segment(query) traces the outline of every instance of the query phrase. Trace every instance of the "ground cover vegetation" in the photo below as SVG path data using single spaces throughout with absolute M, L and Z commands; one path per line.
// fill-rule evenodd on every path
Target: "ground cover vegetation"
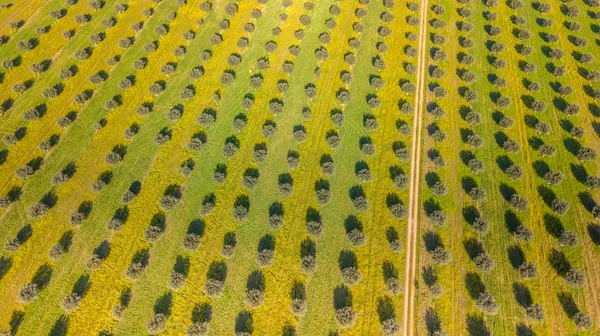
M 421 203 L 419 281 L 426 285 L 419 287 L 418 332 L 422 334 L 516 335 L 594 333 L 599 318 L 597 261 L 599 256 L 597 233 L 597 188 L 598 162 L 595 157 L 598 146 L 598 66 L 594 56 L 598 53 L 598 3 L 591 1 L 532 2 L 510 1 L 461 1 L 430 1 L 428 11 L 426 102 L 423 172 Z
M 417 65 L 398 45 L 417 43 L 402 31 L 409 9 L 392 1 L 241 1 L 237 2 L 173 1 L 52 0 L 38 5 L 19 0 L 3 4 L 0 53 L 2 94 L 3 142 L 1 155 L 3 244 L 0 285 L 3 299 L 0 327 L 16 334 L 226 334 L 317 333 L 338 331 L 399 333 L 401 283 L 399 279 L 407 185 L 405 152 L 410 134 L 412 96 L 401 91 L 398 81 L 415 81 L 411 71 L 398 71 L 391 63 L 401 60 Z
M 224 1 L 188 0 L 4 0 L 0 1 L 0 133 L 0 247 L 0 330 L 6 334 L 191 335 L 401 334 L 404 298 L 405 246 L 409 198 L 419 194 L 416 326 L 416 334 L 593 334 L 600 320 L 600 223 L 598 157 L 600 126 L 600 68 L 597 64 L 600 5 L 593 0 L 546 2 L 443 0 L 424 3 L 387 0 L 256 0 Z M 424 101 L 421 161 L 416 163 L 422 180 L 411 183 L 413 120 L 418 98 Z M 419 66 L 426 70 L 423 95 L 417 95 Z

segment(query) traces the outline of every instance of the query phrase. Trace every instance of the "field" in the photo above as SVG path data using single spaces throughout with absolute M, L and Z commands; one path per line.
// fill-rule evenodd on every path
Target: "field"
M 390 0 L 245 0 L 235 1 L 151 0 L 47 0 L 0 0 L 0 20 L 0 132 L 0 208 L 0 334 L 15 335 L 297 335 L 498 335 L 597 334 L 600 321 L 600 183 L 597 151 L 600 147 L 600 68 L 594 56 L 600 54 L 600 4 L 591 0 L 549 4 L 516 0 L 402 2 Z
M 574 321 L 578 312 L 583 312 L 596 322 L 589 334 L 596 334 L 600 311 L 598 292 L 598 240 L 593 210 L 599 196 L 592 180 L 598 173 L 598 161 L 594 154 L 587 156 L 580 148 L 598 149 L 598 107 L 594 101 L 597 87 L 591 74 L 598 69 L 596 61 L 584 62 L 583 55 L 600 55 L 593 4 L 574 1 L 563 4 L 551 3 L 547 11 L 545 3 L 497 2 L 467 2 L 463 4 L 441 1 L 432 5 L 429 12 L 428 61 L 424 146 L 422 204 L 421 225 L 419 270 L 429 270 L 420 279 L 431 284 L 420 287 L 419 316 L 427 316 L 417 331 L 424 334 L 439 323 L 447 334 L 513 334 L 526 335 L 575 334 L 578 330 Z M 497 306 L 492 314 L 481 314 L 476 303 L 482 292 L 490 293 Z M 433 251 L 440 244 L 452 258 L 448 265 L 429 268 L 436 255 Z M 532 279 L 522 276 L 519 267 L 524 263 L 534 263 L 538 276 Z M 431 298 L 432 277 L 445 291 L 437 301 Z M 440 225 L 439 216 L 431 216 L 439 208 L 447 217 L 447 225 Z M 568 277 L 570 268 L 585 276 L 585 282 Z M 543 310 L 546 319 L 538 322 L 531 311 Z M 435 55 L 437 49 L 448 53 L 445 59 Z M 488 227 L 485 231 L 477 218 L 484 218 Z M 556 34 L 557 41 L 549 43 L 549 34 Z M 580 29 L 569 28 L 575 21 L 581 25 Z M 438 128 L 446 134 L 445 138 L 435 133 Z M 564 75 L 555 71 L 564 66 Z M 446 188 L 435 186 L 439 180 Z

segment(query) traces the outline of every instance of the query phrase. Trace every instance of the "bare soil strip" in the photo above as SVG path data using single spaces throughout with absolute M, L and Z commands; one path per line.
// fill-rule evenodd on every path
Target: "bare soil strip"
M 414 333 L 415 292 L 416 288 L 415 283 L 417 260 L 417 240 L 419 204 L 418 198 L 419 194 L 421 141 L 422 131 L 422 116 L 424 97 L 426 51 L 427 31 L 426 33 L 427 21 L 428 0 L 423 0 L 421 4 L 420 15 L 419 52 L 417 62 L 418 67 L 415 99 L 415 108 L 413 124 L 413 128 L 411 152 L 412 156 L 410 174 L 408 217 L 407 237 L 406 246 L 405 285 L 403 319 L 403 334 L 412 336 Z

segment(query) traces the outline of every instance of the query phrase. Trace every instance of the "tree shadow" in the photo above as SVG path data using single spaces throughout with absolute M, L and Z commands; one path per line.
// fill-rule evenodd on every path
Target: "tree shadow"
M 472 314 L 467 315 L 467 331 L 470 336 L 492 336 L 491 332 L 486 325 L 484 320 L 481 315 Z
M 556 294 L 560 303 L 563 309 L 563 310 L 568 317 L 572 319 L 579 311 L 579 309 L 576 304 L 573 297 L 570 293 L 564 291 Z
M 463 241 L 463 246 L 468 256 L 472 259 L 484 251 L 482 243 L 477 240 L 478 239 L 472 238 L 468 238 L 464 240 Z
M 173 270 L 178 273 L 182 274 L 186 276 L 188 275 L 190 266 L 190 258 L 187 256 L 183 256 L 179 255 L 181 256 L 177 256 L 175 265 Z
M 209 322 L 212 318 L 212 306 L 207 302 L 204 303 L 196 304 L 193 309 L 192 312 L 192 317 L 191 319 L 193 323 L 198 323 Z
M 252 333 L 254 329 L 253 328 L 253 318 L 251 313 L 245 310 L 237 314 L 235 321 L 235 328 L 236 334 L 242 334 Z
M 34 275 L 32 279 L 32 283 L 36 284 L 40 290 L 46 286 L 49 282 L 51 278 L 53 272 L 53 268 L 48 264 L 42 264 L 38 269 Z
M 386 296 L 382 297 L 380 297 L 377 302 L 377 312 L 379 319 L 382 323 L 387 320 L 393 318 L 395 318 L 395 310 L 394 305 L 390 297 Z
M 509 247 L 508 246 L 507 252 L 509 261 L 511 265 L 514 269 L 516 269 L 522 264 L 526 261 L 524 252 L 523 251 L 520 246 L 515 244 Z
M 172 303 L 173 297 L 171 292 L 167 292 L 157 299 L 154 306 L 154 313 L 157 314 L 163 314 L 167 316 L 171 314 Z
M 14 310 L 12 313 L 9 323 L 10 329 L 10 335 L 16 335 L 21 324 L 22 324 L 25 314 L 23 311 L 18 310 Z
M 537 160 L 532 163 L 532 167 L 536 173 L 538 177 L 543 177 L 546 173 L 550 171 L 550 167 L 549 166 L 545 161 L 541 160 Z
M 62 336 L 67 335 L 68 329 L 70 322 L 69 317 L 64 315 L 61 315 L 57 320 L 54 325 L 49 334 L 51 336 Z
M 476 299 L 479 295 L 481 293 L 485 291 L 485 286 L 482 281 L 480 275 L 474 272 L 467 272 L 465 275 L 465 286 L 469 295 L 472 299 Z
M 264 291 L 266 286 L 265 279 L 264 275 L 263 275 L 262 271 L 258 270 L 254 270 L 247 278 L 246 287 L 247 290 L 256 289 L 261 290 L 259 291 Z
M 600 245 L 600 225 L 593 223 L 589 223 L 587 227 L 588 233 L 590 237 L 590 238 L 595 245 Z M 1 272 L 2 267 L 0 265 L 0 280 L 1 278 L 2 270 Z M 0 263 L 1 265 L 1 260 Z
M 550 264 L 555 270 L 559 275 L 563 276 L 571 269 L 571 265 L 564 254 L 564 253 L 559 251 L 553 248 L 548 255 L 548 260 Z
M 436 311 L 431 307 L 429 307 L 426 311 L 424 316 L 425 322 L 428 331 L 432 336 L 436 332 L 441 330 L 441 321 Z
M 543 217 L 546 230 L 549 234 L 556 238 L 557 238 L 561 235 L 564 230 L 564 227 L 559 218 L 555 216 L 548 214 L 544 214 Z
M 340 270 L 342 270 L 349 267 L 357 267 L 358 263 L 356 255 L 353 251 L 349 250 L 342 250 L 338 258 L 338 263 Z
M 533 302 L 533 300 L 530 292 L 528 288 L 521 283 L 515 282 L 512 287 L 513 291 L 513 293 L 518 304 L 519 304 L 524 308 L 526 308 L 530 306 Z
M 347 286 L 341 285 L 339 286 L 338 286 L 334 289 L 333 302 L 334 307 L 336 310 L 342 308 L 352 306 L 352 295 L 350 291 Z

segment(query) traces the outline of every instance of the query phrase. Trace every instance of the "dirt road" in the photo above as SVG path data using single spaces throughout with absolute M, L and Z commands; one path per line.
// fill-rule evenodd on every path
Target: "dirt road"
M 421 1 L 420 18 L 420 27 L 417 64 L 417 71 L 415 99 L 411 153 L 411 162 L 409 192 L 408 219 L 406 246 L 405 285 L 403 317 L 403 334 L 409 336 L 414 335 L 415 323 L 415 293 L 416 289 L 415 282 L 417 262 L 417 242 L 419 203 L 419 192 L 421 152 L 422 118 L 424 99 L 425 78 L 426 68 L 427 15 L 428 7 L 428 0 Z

